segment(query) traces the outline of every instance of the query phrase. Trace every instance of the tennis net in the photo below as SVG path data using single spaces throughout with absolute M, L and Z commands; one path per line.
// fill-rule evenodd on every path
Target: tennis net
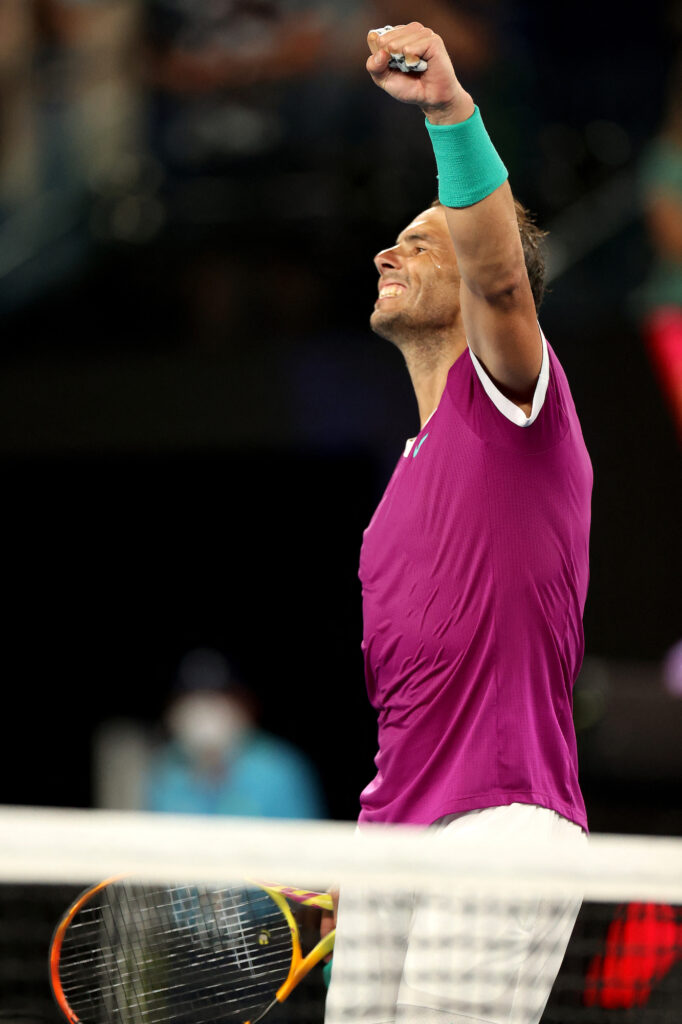
M 3 808 L 0 819 L 0 1020 L 61 1024 L 66 1013 L 86 1024 L 234 1024 L 254 1020 L 274 1001 L 264 1020 L 305 1024 L 347 1022 L 388 1020 L 387 1006 L 399 1002 L 398 1022 L 445 1023 L 470 1017 L 508 1024 L 607 1024 L 672 1024 L 682 1019 L 682 839 L 595 835 L 578 850 L 554 844 L 485 846 L 460 834 L 454 842 L 445 831 L 373 828 L 360 833 L 349 823 L 264 821 L 112 812 Z M 341 887 L 341 911 L 329 990 L 319 962 L 280 1004 L 275 996 L 287 988 L 293 950 L 291 923 L 279 904 L 292 908 L 304 954 L 318 943 L 320 910 L 308 893 Z M 82 891 L 113 877 L 119 879 L 91 896 L 67 918 Z

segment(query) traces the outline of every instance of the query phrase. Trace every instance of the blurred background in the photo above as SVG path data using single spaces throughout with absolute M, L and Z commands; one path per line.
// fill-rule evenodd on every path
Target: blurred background
M 311 799 L 290 813 L 354 819 L 360 791 L 372 775 L 376 724 L 364 692 L 357 559 L 363 531 L 418 416 L 400 354 L 368 331 L 377 278 L 371 260 L 435 194 L 435 168 L 420 116 L 372 87 L 364 69 L 368 28 L 418 19 L 444 36 L 464 86 L 474 94 L 520 198 L 549 231 L 550 288 L 540 319 L 568 374 L 595 469 L 591 586 L 585 617 L 587 658 L 575 695 L 583 784 L 593 831 L 682 833 L 682 539 L 682 4 L 653 0 L 633 19 L 616 0 L 582 0 L 563 6 L 506 0 L 391 2 L 320 0 L 0 0 L 0 464 L 2 476 L 4 737 L 0 750 L 1 804 L 149 807 L 148 779 L 179 727 L 169 708 L 179 691 L 230 691 L 235 681 L 271 757 L 294 765 Z M 220 668 L 206 687 L 182 675 L 197 650 Z M 201 806 L 212 813 L 268 813 L 241 798 Z M 191 726 L 206 739 L 206 706 Z

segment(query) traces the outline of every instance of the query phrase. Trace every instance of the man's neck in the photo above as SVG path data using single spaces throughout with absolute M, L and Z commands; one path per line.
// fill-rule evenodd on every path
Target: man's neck
M 438 347 L 405 346 L 402 350 L 417 400 L 421 429 L 438 406 L 446 385 L 448 373 L 454 363 L 467 347 L 466 338 L 457 338 L 457 341 L 449 341 Z

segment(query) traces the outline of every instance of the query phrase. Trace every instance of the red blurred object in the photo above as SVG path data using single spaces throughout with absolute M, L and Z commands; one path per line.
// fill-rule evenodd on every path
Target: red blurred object
M 664 393 L 674 418 L 681 443 L 682 441 L 682 309 L 672 306 L 659 309 L 651 313 L 644 322 L 644 331 L 647 349 L 661 387 Z
M 682 953 L 682 929 L 677 912 L 672 906 L 653 903 L 629 903 L 619 907 L 616 916 L 609 926 L 605 942 L 605 952 L 594 956 L 587 968 L 583 1002 L 589 1006 L 598 1006 L 608 1009 L 626 1009 L 646 1005 L 653 988 L 668 972 Z

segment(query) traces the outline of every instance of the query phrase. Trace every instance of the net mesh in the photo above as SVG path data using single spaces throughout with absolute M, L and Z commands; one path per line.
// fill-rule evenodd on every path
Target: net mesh
M 126 878 L 102 890 L 77 911 L 63 933 L 60 969 L 74 1015 L 85 1023 L 206 1024 L 257 1019 L 287 976 L 292 947 L 289 924 L 269 895 L 250 879 L 263 879 L 314 890 L 340 887 L 339 922 L 329 990 L 320 963 L 264 1019 L 295 1024 L 396 1019 L 404 1024 L 480 1019 L 507 1024 L 605 1024 L 609 1022 L 672 1024 L 682 1019 L 682 839 L 594 836 L 579 855 L 556 846 L 513 844 L 494 850 L 460 838 L 456 844 L 437 842 L 429 831 L 376 828 L 358 838 L 354 826 L 336 823 L 297 823 L 8 808 L 0 811 L 0 1020 L 63 1022 L 51 990 L 48 953 L 57 926 L 85 888 L 118 873 Z M 319 910 L 290 901 L 304 955 L 319 939 Z

